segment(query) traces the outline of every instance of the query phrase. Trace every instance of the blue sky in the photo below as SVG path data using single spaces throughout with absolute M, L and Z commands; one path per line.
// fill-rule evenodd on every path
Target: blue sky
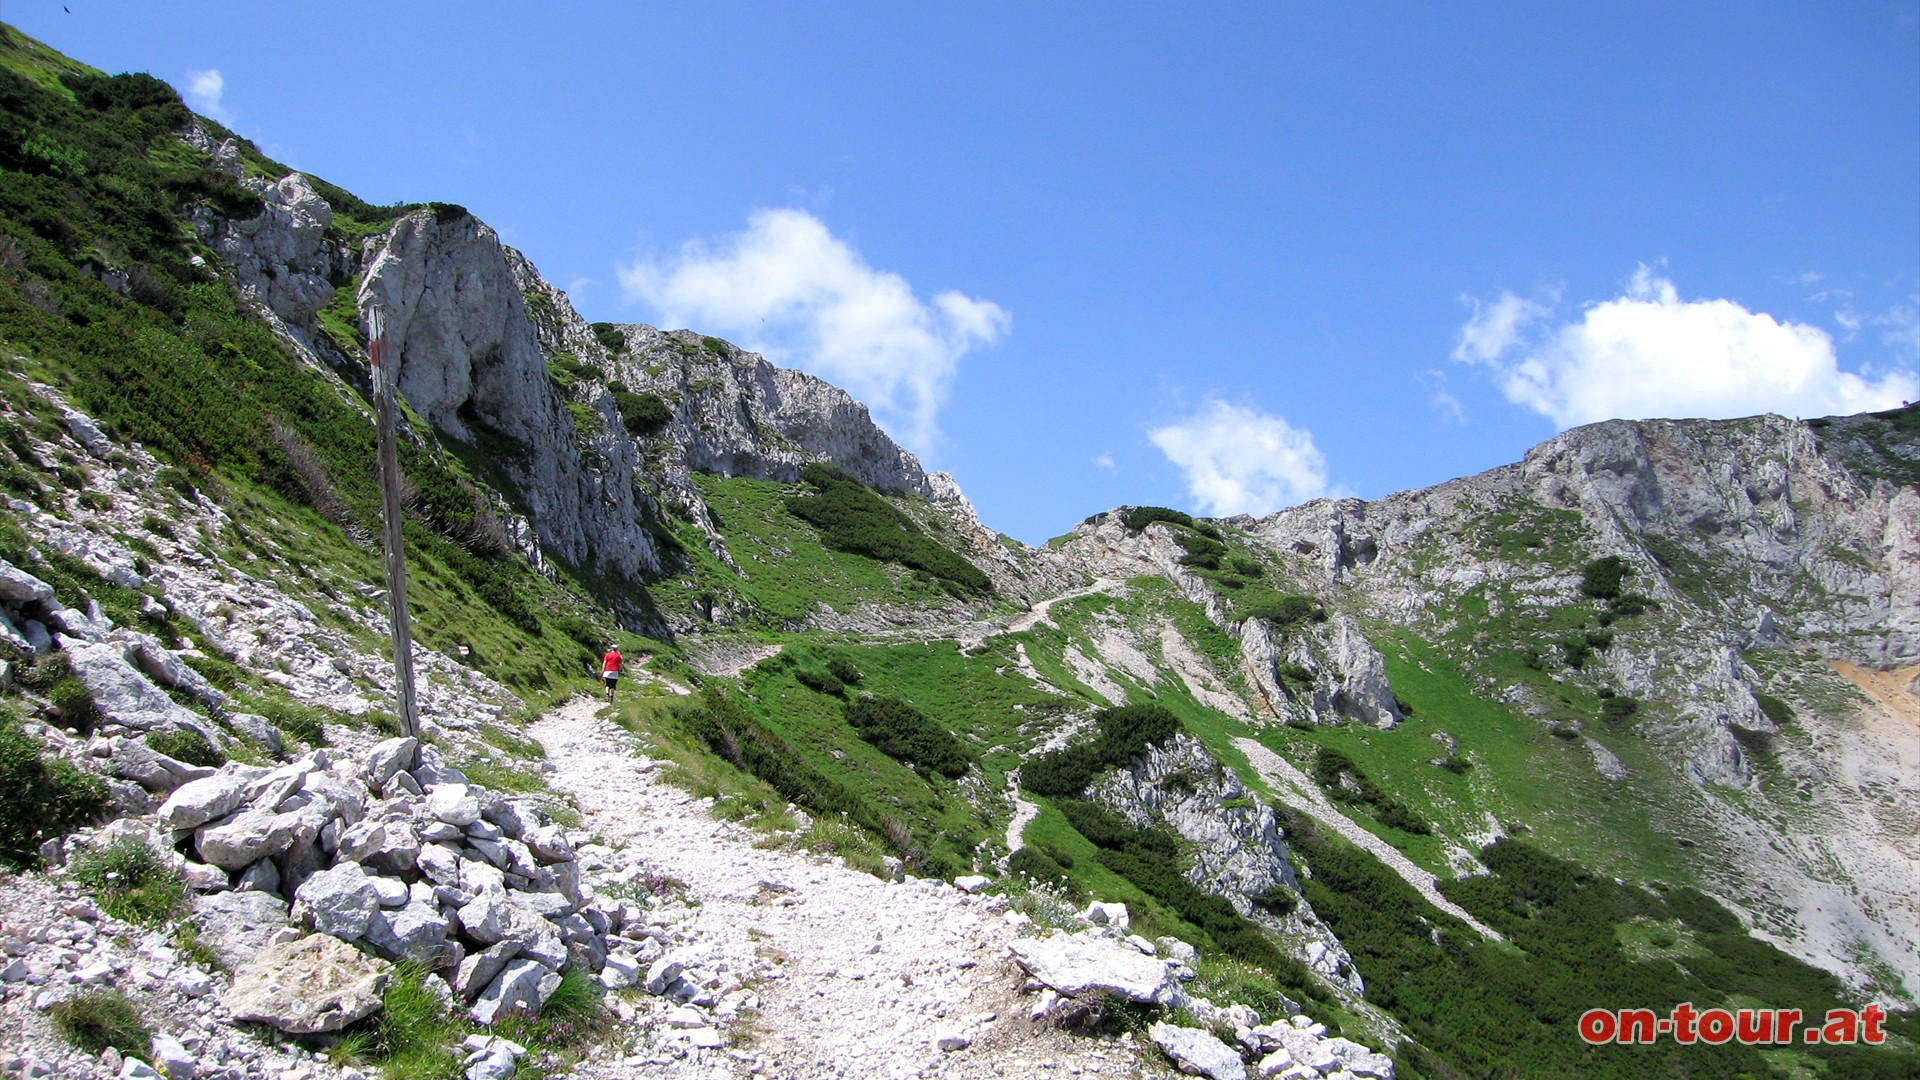
M 4 19 L 96 67 L 154 72 L 280 159 L 378 201 L 431 199 L 466 204 L 532 258 L 589 319 L 693 325 L 847 385 L 932 466 L 954 472 L 989 524 L 1034 543 L 1123 501 L 1215 512 L 1261 511 L 1322 493 L 1379 496 L 1504 464 L 1561 428 L 1610 416 L 1809 415 L 1899 404 L 1920 389 L 1920 3 L 1250 4 L 195 4 L 9 0 Z

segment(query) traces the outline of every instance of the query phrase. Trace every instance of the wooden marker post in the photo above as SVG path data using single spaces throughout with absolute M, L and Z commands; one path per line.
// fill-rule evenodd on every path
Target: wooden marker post
M 387 591 L 389 600 L 392 652 L 396 673 L 397 711 L 405 734 L 419 741 L 419 729 L 411 644 L 410 621 L 406 599 L 406 571 L 402 532 L 401 478 L 397 460 L 397 362 L 388 355 L 383 311 L 377 305 L 368 310 L 369 347 L 378 443 L 378 476 L 383 495 L 383 542 Z M 410 771 L 418 767 L 418 750 L 405 767 Z

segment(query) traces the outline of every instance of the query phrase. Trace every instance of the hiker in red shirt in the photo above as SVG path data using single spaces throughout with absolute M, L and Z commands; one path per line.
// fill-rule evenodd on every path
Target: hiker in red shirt
M 617 646 L 610 646 L 603 658 L 602 680 L 604 684 L 607 702 L 613 702 L 614 694 L 621 673 L 623 660 Z

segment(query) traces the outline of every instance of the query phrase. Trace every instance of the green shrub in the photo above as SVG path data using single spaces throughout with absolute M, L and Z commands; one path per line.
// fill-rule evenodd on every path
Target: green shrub
M 1557 644 L 1567 665 L 1576 670 L 1581 670 L 1593 651 L 1593 647 L 1584 636 L 1568 636 Z
M 593 322 L 590 328 L 599 342 L 612 353 L 617 355 L 626 350 L 627 338 L 625 332 L 611 322 Z
M 802 668 L 795 671 L 795 678 L 803 685 L 820 693 L 837 696 L 844 695 L 846 688 L 842 681 L 826 671 L 808 668 Z
M 1065 867 L 1047 853 L 1030 844 L 1015 851 L 1008 859 L 1009 872 L 1077 895 L 1080 889 Z
M 650 438 L 665 429 L 672 419 L 672 409 L 659 395 L 649 392 L 635 393 L 620 389 L 611 392 L 625 428 L 632 435 L 639 438 Z
M 36 862 L 40 845 L 96 817 L 107 805 L 106 783 L 64 759 L 44 757 L 39 742 L 19 729 L 16 716 L 0 708 L 0 864 L 22 869 Z
M 1783 700 L 1761 691 L 1754 691 L 1754 698 L 1765 716 L 1778 726 L 1786 727 L 1796 722 L 1797 716 L 1793 707 Z
M 1246 579 L 1259 579 L 1265 575 L 1265 567 L 1259 561 L 1250 557 L 1236 554 L 1226 561 L 1226 570 L 1230 573 Z
M 767 782 L 785 798 L 817 812 L 846 815 L 863 826 L 878 831 L 879 822 L 869 809 L 836 782 L 807 764 L 798 751 L 754 717 L 742 704 L 714 685 L 704 689 L 699 705 L 683 713 L 683 724 L 712 751 L 739 768 Z
M 156 752 L 186 764 L 216 768 L 226 763 L 226 757 L 201 734 L 182 728 L 151 732 L 146 737 L 147 746 Z
M 547 364 L 549 379 L 562 390 L 570 390 L 580 383 L 599 380 L 604 377 L 604 372 L 596 365 L 581 360 L 570 352 L 555 352 L 549 359 Z
M 1185 553 L 1178 561 L 1183 565 L 1213 570 L 1220 570 L 1222 558 L 1228 554 L 1229 548 L 1220 541 L 1192 532 L 1182 531 L 1175 534 L 1174 539 Z
M 862 672 L 848 658 L 841 656 L 836 656 L 829 659 L 826 666 L 828 673 L 841 682 L 849 686 L 858 685 L 864 677 Z
M 955 778 L 964 775 L 972 761 L 964 746 L 951 733 L 904 700 L 892 697 L 864 697 L 845 705 L 844 714 L 848 722 L 862 738 L 889 756 Z
M 1621 596 L 1625 578 L 1633 573 L 1633 569 L 1622 557 L 1611 555 L 1589 561 L 1582 569 L 1581 591 L 1587 596 L 1599 599 L 1613 599 Z
M 927 536 L 912 521 L 855 478 L 836 468 L 815 463 L 804 467 L 801 478 L 816 490 L 814 495 L 792 497 L 785 502 L 789 511 L 815 527 L 827 547 L 926 572 L 957 596 L 990 594 L 991 582 L 981 570 Z
M 1636 713 L 1640 705 L 1639 701 L 1628 696 L 1615 695 L 1603 699 L 1601 703 L 1601 717 L 1608 725 L 1618 725 Z
M 1658 603 L 1650 598 L 1638 593 L 1625 593 L 1610 599 L 1607 612 L 1616 618 L 1634 617 L 1659 607 Z
M 119 919 L 154 927 L 166 926 L 186 910 L 187 895 L 182 873 L 168 865 L 160 853 L 136 837 L 123 837 L 108 846 L 84 849 L 71 860 L 69 871 L 75 880 L 94 891 L 104 912 Z
M 1251 602 L 1240 607 L 1238 612 L 1245 618 L 1261 619 L 1282 628 L 1306 621 L 1323 622 L 1327 616 L 1323 607 L 1309 597 L 1297 594 L 1279 594 L 1270 599 Z
M 1130 508 L 1122 517 L 1122 524 L 1129 530 L 1136 532 L 1142 531 L 1149 525 L 1156 522 L 1166 522 L 1191 528 L 1195 525 L 1194 519 L 1188 514 L 1165 507 L 1145 506 Z
M 142 1021 L 137 1008 L 125 995 L 114 989 L 89 992 L 55 1004 L 47 1012 L 55 1027 L 69 1043 L 91 1055 L 98 1055 L 110 1047 L 128 1055 L 144 1058 L 149 1055 L 152 1032 Z
M 1050 796 L 1072 796 L 1084 790 L 1101 770 L 1126 764 L 1146 750 L 1179 734 L 1182 728 L 1179 719 L 1158 704 L 1145 703 L 1102 710 L 1097 717 L 1094 738 L 1028 761 L 1021 769 L 1021 785 L 1038 794 Z
M 99 714 L 90 692 L 77 677 L 68 676 L 55 684 L 47 693 L 55 712 L 63 725 L 77 731 L 90 732 L 99 720 Z

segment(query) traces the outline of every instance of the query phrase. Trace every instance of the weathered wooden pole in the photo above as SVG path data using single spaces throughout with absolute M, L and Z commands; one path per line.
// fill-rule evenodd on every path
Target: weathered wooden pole
M 383 310 L 374 305 L 368 310 L 369 347 L 378 443 L 378 476 L 383 495 L 383 542 L 387 592 L 389 601 L 392 653 L 395 667 L 397 710 L 405 735 L 419 741 L 419 729 L 411 644 L 410 620 L 406 598 L 406 571 L 402 532 L 403 513 L 400 472 L 397 459 L 397 360 L 388 355 Z M 418 750 L 405 767 L 410 771 L 418 767 Z

